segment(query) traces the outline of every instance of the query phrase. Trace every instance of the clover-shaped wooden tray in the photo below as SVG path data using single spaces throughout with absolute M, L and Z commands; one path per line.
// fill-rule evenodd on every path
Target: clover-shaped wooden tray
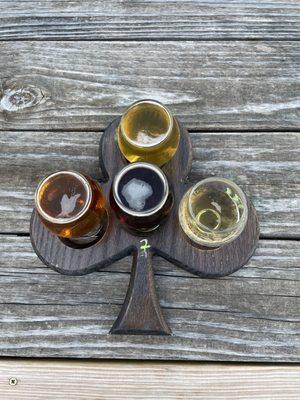
M 181 137 L 178 150 L 172 160 L 162 168 L 167 176 L 174 195 L 174 205 L 166 222 L 157 230 L 146 236 L 140 236 L 127 232 L 119 223 L 112 211 L 108 209 L 109 219 L 108 227 L 104 236 L 99 242 L 83 249 L 77 249 L 68 246 L 44 227 L 35 211 L 33 211 L 30 228 L 32 245 L 39 258 L 47 265 L 62 274 L 75 275 L 82 275 L 101 269 L 126 256 L 132 255 L 133 259 L 131 277 L 125 300 L 120 313 L 112 328 L 110 333 L 143 334 L 157 334 L 164 335 L 172 333 L 164 319 L 155 290 L 152 264 L 153 254 L 161 256 L 174 264 L 200 277 L 213 278 L 224 276 L 232 273 L 243 266 L 249 259 L 253 253 L 257 244 L 259 235 L 259 227 L 256 212 L 250 200 L 248 199 L 249 216 L 245 229 L 237 239 L 227 245 L 214 249 L 207 249 L 193 246 L 182 231 L 178 219 L 178 206 L 183 195 L 192 185 L 186 179 L 191 166 L 192 154 L 190 139 L 188 132 L 180 125 Z M 116 129 L 121 118 L 117 118 L 106 129 L 101 139 L 99 159 L 103 178 L 100 183 L 108 200 L 112 181 L 115 175 L 126 163 L 121 156 L 116 140 Z

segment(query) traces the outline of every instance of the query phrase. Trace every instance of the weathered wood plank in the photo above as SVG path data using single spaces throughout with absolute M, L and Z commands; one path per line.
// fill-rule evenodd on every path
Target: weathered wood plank
M 224 2 L 219 0 L 181 1 L 146 1 L 148 2 L 79 0 L 71 1 L 31 1 L 20 0 L 16 1 L 0 1 L 0 40 L 25 39 L 136 39 L 144 38 L 151 39 L 214 39 L 225 38 L 284 39 L 299 38 L 300 8 L 298 1 L 288 0 L 283 1 L 277 0 L 241 0 Z
M 108 331 L 119 311 L 124 298 L 129 278 L 130 259 L 123 259 L 108 269 L 89 275 L 80 277 L 62 276 L 43 265 L 32 251 L 29 238 L 2 235 L 0 247 L 0 318 L 1 322 L 0 341 L 0 352 L 1 356 L 52 357 L 81 357 L 150 359 L 166 359 L 260 361 L 300 361 L 299 326 L 300 289 L 299 280 L 300 243 L 295 241 L 280 241 L 262 240 L 254 256 L 248 265 L 229 277 L 212 280 L 198 279 L 188 273 L 177 269 L 162 259 L 157 259 L 155 276 L 158 293 L 165 317 L 173 332 L 174 336 L 168 337 L 108 335 Z
M 85 399 L 94 400 L 104 399 L 117 400 L 122 399 L 127 400 L 154 399 L 158 397 L 163 400 L 167 399 L 206 400 L 226 400 L 230 398 L 247 400 L 270 399 L 298 400 L 300 395 L 300 366 L 282 366 L 251 365 L 192 363 L 126 362 L 93 361 L 15 360 L 0 360 L 0 393 L 5 400 L 42 400 L 63 399 L 81 400 Z M 9 386 L 9 380 L 13 377 L 17 378 L 17 385 Z
M 194 160 L 191 173 L 191 180 L 196 181 L 212 175 L 223 176 L 232 179 L 242 186 L 253 200 L 258 211 L 261 227 L 261 233 L 265 236 L 295 238 L 300 236 L 300 201 L 299 197 L 300 183 L 300 133 L 287 132 L 275 133 L 215 133 L 192 133 Z M 0 132 L 0 173 L 1 177 L 0 200 L 0 232 L 29 232 L 29 222 L 33 204 L 34 191 L 39 180 L 49 173 L 62 169 L 74 169 L 96 177 L 100 176 L 98 164 L 98 148 L 100 132 L 9 132 Z
M 154 98 L 168 105 L 189 129 L 200 130 L 264 130 L 290 130 L 299 128 L 299 46 L 297 42 L 214 41 L 142 42 L 29 42 L 1 42 L 0 75 L 0 129 L 30 129 L 95 130 L 102 129 L 131 102 L 143 98 Z

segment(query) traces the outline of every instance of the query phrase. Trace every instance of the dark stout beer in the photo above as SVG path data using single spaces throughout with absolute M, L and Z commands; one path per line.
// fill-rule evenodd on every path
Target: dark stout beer
M 163 172 L 157 167 L 153 165 L 145 163 L 135 163 L 127 166 L 121 170 L 115 178 L 111 192 L 111 204 L 120 222 L 131 230 L 142 232 L 148 232 L 153 230 L 159 226 L 169 212 L 172 204 L 172 196 L 170 192 L 167 179 Z

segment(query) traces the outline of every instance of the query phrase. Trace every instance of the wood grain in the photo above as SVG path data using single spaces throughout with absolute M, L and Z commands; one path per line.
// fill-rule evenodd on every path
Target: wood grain
M 171 335 L 170 329 L 166 323 L 162 312 L 156 292 L 152 262 L 153 257 L 153 253 L 148 254 L 146 257 L 138 252 L 133 255 L 133 264 L 128 289 L 120 312 L 110 331 L 111 334 L 119 334 L 126 335 L 130 334 L 141 335 Z
M 184 127 L 179 122 L 180 138 L 178 149 L 174 156 L 162 169 L 166 175 L 173 194 L 173 206 L 165 222 L 159 228 L 147 236 L 151 248 L 144 252 L 140 251 L 140 236 L 127 231 L 121 227 L 115 213 L 108 209 L 109 219 L 108 228 L 105 235 L 100 242 L 82 249 L 75 249 L 66 245 L 57 236 L 52 234 L 42 223 L 37 213 L 33 210 L 30 228 L 30 234 L 33 246 L 36 252 L 45 264 L 63 274 L 80 275 L 96 271 L 127 255 L 135 255 L 134 271 L 143 270 L 142 275 L 146 276 L 145 271 L 150 270 L 152 264 L 151 259 L 153 254 L 159 254 L 179 267 L 200 276 L 213 278 L 228 275 L 240 268 L 247 262 L 255 250 L 259 235 L 259 227 L 256 212 L 249 199 L 248 202 L 248 218 L 243 232 L 233 241 L 218 248 L 206 250 L 195 247 L 187 239 L 180 226 L 178 219 L 178 210 L 180 201 L 192 184 L 186 181 L 192 160 L 190 136 Z M 99 169 L 101 165 L 104 177 L 101 184 L 105 198 L 109 199 L 113 180 L 117 173 L 127 164 L 122 157 L 115 140 L 115 135 L 120 119 L 118 118 L 111 123 L 102 136 L 99 152 Z M 147 285 L 143 280 L 132 287 L 131 294 L 140 294 L 145 283 L 149 290 L 152 285 L 150 272 Z M 134 302 L 131 296 L 127 304 L 141 304 L 142 302 L 138 295 Z M 145 304 L 156 303 L 154 296 Z M 135 282 L 139 281 L 136 275 Z M 146 262 L 145 257 L 149 258 Z M 147 314 L 146 310 L 142 310 Z
M 101 272 L 79 277 L 62 276 L 43 265 L 33 252 L 29 238 L 2 235 L 0 247 L 1 260 L 0 267 L 0 355 L 5 356 L 105 358 L 149 359 L 257 361 L 300 362 L 299 326 L 300 288 L 299 281 L 300 241 L 261 240 L 254 256 L 247 265 L 229 277 L 213 280 L 197 278 L 159 258 L 155 260 L 155 283 L 166 320 L 173 332 L 173 336 L 164 337 L 109 335 L 109 330 L 121 308 L 129 280 L 130 260 L 126 258 Z
M 299 2 L 293 0 L 175 1 L 110 1 L 82 0 L 0 1 L 0 232 L 28 232 L 34 188 L 41 177 L 60 168 L 75 169 L 98 176 L 97 157 L 98 133 L 131 102 L 144 97 L 152 97 L 165 103 L 193 133 L 194 161 L 190 180 L 198 180 L 211 175 L 220 175 L 235 180 L 253 200 L 259 214 L 262 236 L 272 238 L 300 238 L 299 170 L 299 62 Z M 157 288 L 164 314 L 175 335 L 167 338 L 124 338 L 108 335 L 109 328 L 119 313 L 129 279 L 130 260 L 124 260 L 99 273 L 83 277 L 63 277 L 43 266 L 33 253 L 27 236 L 0 235 L 0 354 L 10 356 L 84 357 L 248 361 L 299 361 L 299 240 L 263 240 L 249 264 L 230 277 L 216 280 L 200 280 L 159 258 L 155 260 Z M 57 398 L 64 391 L 71 398 L 86 398 L 87 386 L 91 398 L 99 398 L 103 392 L 109 398 L 162 397 L 153 387 L 166 387 L 165 398 L 231 398 L 299 398 L 298 369 L 251 366 L 224 366 L 215 374 L 212 365 L 196 365 L 185 378 L 180 366 L 170 367 L 166 364 L 149 364 L 149 371 L 139 366 L 124 375 L 120 367 L 101 366 L 101 372 L 81 365 L 63 367 L 41 363 L 37 369 L 17 360 L 12 369 L 7 364 L 0 364 L 0 398 Z M 13 387 L 6 383 L 12 370 L 18 372 L 20 383 Z M 80 373 L 88 370 L 87 384 L 81 386 Z M 103 380 L 116 378 L 113 391 Z
M 0 360 L 0 395 L 6 400 L 50 400 L 64 399 L 81 400 L 85 399 L 94 400 L 104 399 L 115 400 L 123 399 L 134 400 L 160 399 L 213 400 L 239 399 L 248 400 L 258 399 L 287 400 L 298 400 L 300 395 L 300 366 L 275 366 L 257 365 L 190 363 L 126 362 L 115 362 L 103 361 L 99 362 L 69 361 Z M 11 377 L 16 377 L 18 381 L 17 386 L 10 386 L 8 382 Z
M 286 130 L 299 129 L 299 47 L 297 42 L 291 41 L 228 41 L 209 41 L 141 42 L 137 41 L 123 42 L 67 42 L 63 41 L 38 42 L 25 41 L 21 42 L 1 42 L 0 73 L 0 129 L 43 130 L 102 130 L 131 103 L 142 98 L 153 98 L 167 105 L 188 129 L 199 130 Z
M 130 40 L 143 38 L 152 39 L 232 39 L 241 38 L 264 39 L 299 39 L 300 8 L 298 1 L 288 0 L 283 1 L 277 0 L 241 0 L 224 2 L 220 0 L 181 1 L 149 1 L 145 2 L 96 0 L 55 1 L 51 0 L 41 1 L 33 1 L 20 0 L 16 1 L 0 1 L 0 40 L 36 39 L 69 39 L 84 40 L 119 39 Z
M 194 156 L 191 175 L 191 181 L 195 182 L 209 176 L 224 176 L 241 185 L 252 200 L 258 212 L 262 235 L 270 237 L 295 238 L 300 237 L 300 201 L 299 197 L 300 171 L 299 155 L 300 134 L 295 132 L 264 133 L 251 133 L 247 132 L 233 133 L 228 132 L 222 133 L 191 133 Z M 98 156 L 99 132 L 13 132 L 5 131 L 0 134 L 0 172 L 1 178 L 0 201 L 0 231 L 5 232 L 29 232 L 29 224 L 33 202 L 34 191 L 40 179 L 52 172 L 64 169 L 74 169 L 99 178 Z
M 213 278 L 228 275 L 245 265 L 253 254 L 259 238 L 259 226 L 256 212 L 250 200 L 246 200 L 248 204 L 248 218 L 244 228 L 240 235 L 233 241 L 215 249 L 200 249 L 192 245 L 183 232 L 178 221 L 178 212 L 180 200 L 192 185 L 186 179 L 191 167 L 192 157 L 192 149 L 190 137 L 186 129 L 177 121 L 180 132 L 180 138 L 177 151 L 173 158 L 162 168 L 172 189 L 173 205 L 164 223 L 150 235 L 142 235 L 148 239 L 149 250 L 141 251 L 141 236 L 128 231 L 122 228 L 114 212 L 108 209 L 108 228 L 100 243 L 96 243 L 86 248 L 76 249 L 69 247 L 53 234 L 44 226 L 35 210 L 33 210 L 30 227 L 30 236 L 34 250 L 41 260 L 48 266 L 61 273 L 71 275 L 80 275 L 97 271 L 126 256 L 131 255 L 133 260 L 131 277 L 126 296 L 120 313 L 110 333 L 135 334 L 156 334 L 163 335 L 171 333 L 163 317 L 154 287 L 152 265 L 153 255 L 157 254 L 170 261 L 177 266 L 201 277 Z M 99 152 L 99 165 L 104 178 L 101 184 L 105 197 L 109 199 L 112 184 L 116 175 L 126 164 L 116 144 L 115 134 L 121 118 L 117 118 L 109 126 L 101 137 Z

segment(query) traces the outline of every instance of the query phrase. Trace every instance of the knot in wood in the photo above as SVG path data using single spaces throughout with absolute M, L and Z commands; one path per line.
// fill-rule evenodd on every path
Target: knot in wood
M 23 109 L 32 107 L 40 103 L 44 96 L 41 90 L 35 87 L 31 86 L 26 87 L 12 88 L 5 90 L 5 91 L 0 103 L 2 109 L 11 112 L 18 111 Z

